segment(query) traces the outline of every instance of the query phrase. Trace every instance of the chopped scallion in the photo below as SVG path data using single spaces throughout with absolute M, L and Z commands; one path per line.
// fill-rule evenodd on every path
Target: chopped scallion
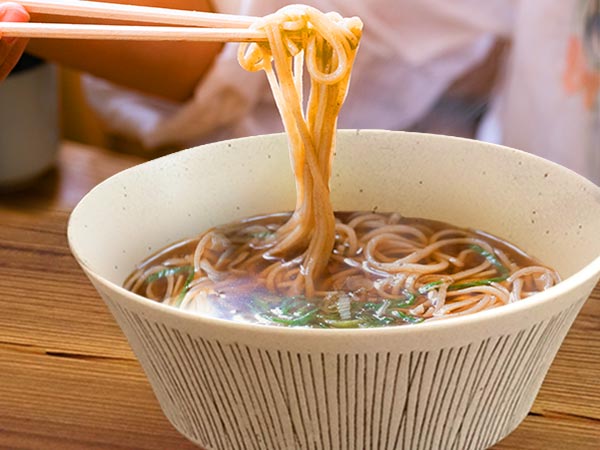
M 174 275 L 183 272 L 190 272 L 193 277 L 194 270 L 193 266 L 189 265 L 184 265 L 186 266 L 181 266 L 169 268 L 164 269 L 151 275 L 147 277 L 146 282 L 149 283 L 156 281 L 159 279 Z

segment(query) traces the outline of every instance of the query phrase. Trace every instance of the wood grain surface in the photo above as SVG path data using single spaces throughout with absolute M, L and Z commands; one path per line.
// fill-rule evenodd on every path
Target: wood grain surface
M 176 431 L 163 416 L 144 374 L 115 322 L 69 252 L 66 237 L 66 226 L 70 210 L 91 187 L 114 173 L 142 161 L 143 159 L 67 143 L 61 149 L 57 168 L 40 179 L 24 192 L 0 194 L 0 449 L 197 449 Z M 530 414 L 520 427 L 494 449 L 574 449 L 600 449 L 600 284 L 582 310 L 553 364 Z

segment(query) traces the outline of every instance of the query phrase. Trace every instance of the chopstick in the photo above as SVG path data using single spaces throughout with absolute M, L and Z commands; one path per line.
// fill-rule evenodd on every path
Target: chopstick
M 115 20 L 124 20 L 174 25 L 210 27 L 246 28 L 256 21 L 257 17 L 235 15 L 163 8 L 99 2 L 86 2 L 70 0 L 19 0 L 19 3 L 31 13 L 50 14 L 55 15 L 110 19 Z
M 98 2 L 85 2 L 69 0 L 18 0 L 31 13 L 113 20 L 124 20 L 140 22 L 166 24 L 179 26 L 109 25 L 40 23 L 8 23 L 0 22 L 0 35 L 8 37 L 39 38 L 100 39 L 140 40 L 162 41 L 167 40 L 182 41 L 186 40 L 216 42 L 250 42 L 267 40 L 265 34 L 248 28 L 257 18 L 255 17 L 162 8 Z
M 0 36 L 7 37 L 38 38 L 98 39 L 121 40 L 171 41 L 239 42 L 253 42 L 266 40 L 266 35 L 262 32 L 255 30 L 239 28 L 203 28 L 185 27 L 151 26 L 103 25 L 71 24 L 21 23 L 6 23 L 0 22 Z

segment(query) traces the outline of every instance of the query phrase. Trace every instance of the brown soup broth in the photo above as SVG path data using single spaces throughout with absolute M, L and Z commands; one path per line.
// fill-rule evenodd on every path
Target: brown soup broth
M 176 243 L 143 261 L 125 283 L 125 287 L 150 299 L 201 314 L 223 319 L 282 326 L 297 326 L 327 328 L 357 328 L 412 324 L 472 313 L 524 299 L 557 283 L 558 275 L 510 243 L 480 231 L 459 228 L 433 220 L 403 217 L 395 213 L 337 212 L 335 245 L 324 274 L 316 282 L 313 296 L 306 298 L 298 282 L 303 273 L 301 255 L 269 255 L 269 240 L 290 217 L 290 212 L 254 217 L 211 229 L 197 237 Z

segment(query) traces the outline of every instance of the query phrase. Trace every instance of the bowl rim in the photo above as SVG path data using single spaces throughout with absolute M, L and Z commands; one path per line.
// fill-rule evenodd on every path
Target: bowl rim
M 111 281 L 92 270 L 79 254 L 73 241 L 73 220 L 82 204 L 97 190 L 126 173 L 148 164 L 154 164 L 158 161 L 203 147 L 209 147 L 208 151 L 219 151 L 220 144 L 251 139 L 266 139 L 285 134 L 283 132 L 225 140 L 190 148 L 139 164 L 114 174 L 91 189 L 78 203 L 69 216 L 67 228 L 68 245 L 73 256 L 88 276 L 109 290 L 145 309 L 202 325 L 209 325 L 232 331 L 249 331 L 256 333 L 274 335 L 284 334 L 288 336 L 308 335 L 316 337 L 326 336 L 331 339 L 346 338 L 350 335 L 355 336 L 376 336 L 385 337 L 391 334 L 415 333 L 419 330 L 432 331 L 440 331 L 483 323 L 513 315 L 547 304 L 560 297 L 600 277 L 600 255 L 576 272 L 548 290 L 533 295 L 525 301 L 521 301 L 467 315 L 419 323 L 417 327 L 413 326 L 393 326 L 369 328 L 343 329 L 327 329 L 303 327 L 282 327 L 256 323 L 240 322 L 206 316 L 183 310 L 154 301 L 134 293 Z M 539 161 L 554 167 L 555 170 L 566 172 L 567 176 L 575 177 L 600 199 L 600 188 L 589 180 L 566 167 L 532 154 L 506 146 L 466 138 L 413 132 L 367 129 L 352 129 L 350 130 L 338 130 L 338 134 L 396 134 L 424 136 L 428 138 L 483 144 L 506 151 L 515 152 L 524 158 Z

